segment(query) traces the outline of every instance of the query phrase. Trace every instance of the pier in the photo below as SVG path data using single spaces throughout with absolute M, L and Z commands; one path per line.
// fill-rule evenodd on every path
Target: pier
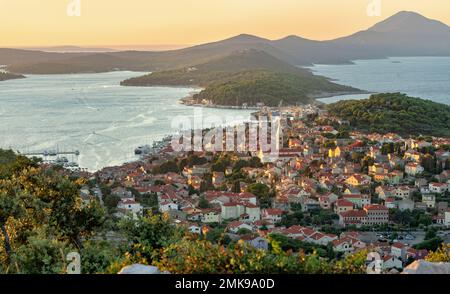
M 21 155 L 28 156 L 53 156 L 68 155 L 72 155 L 79 156 L 80 154 L 80 152 L 78 150 L 74 151 L 62 151 L 44 150 L 46 151 L 38 152 L 25 152 L 23 153 L 19 151 L 17 152 Z

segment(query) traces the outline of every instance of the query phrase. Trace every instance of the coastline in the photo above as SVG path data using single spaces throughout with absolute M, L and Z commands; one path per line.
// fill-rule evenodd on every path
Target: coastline
M 189 93 L 189 95 L 183 98 L 179 99 L 179 103 L 186 106 L 197 107 L 209 108 L 228 109 L 232 109 L 237 110 L 235 109 L 250 110 L 259 110 L 263 107 L 253 106 L 239 106 L 227 105 L 205 104 L 199 103 L 193 100 L 194 95 L 199 92 L 193 92 Z M 371 92 L 363 90 L 353 91 L 329 92 L 321 92 L 314 94 L 310 95 L 310 98 L 314 99 L 316 103 L 321 104 L 325 103 L 317 99 L 332 98 L 338 96 L 355 95 L 374 94 L 377 92 Z
M 374 94 L 377 92 L 372 92 L 364 90 L 360 90 L 358 91 L 352 91 L 334 92 L 323 92 L 312 95 L 311 94 L 311 98 L 316 99 L 321 99 L 334 97 L 338 96 L 355 95 Z

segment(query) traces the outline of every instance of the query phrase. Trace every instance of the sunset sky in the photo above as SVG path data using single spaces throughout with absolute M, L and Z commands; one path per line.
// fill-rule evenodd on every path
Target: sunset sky
M 75 0 L 0 0 L 0 47 L 11 47 L 73 45 L 89 46 L 195 44 L 218 40 L 242 33 L 248 33 L 271 39 L 279 38 L 293 34 L 312 39 L 323 40 L 347 35 L 368 27 L 402 10 L 408 10 L 417 12 L 450 25 L 450 0 L 381 0 L 381 16 L 368 16 L 366 11 L 368 4 L 376 0 L 162 0 L 81 0 L 81 16 L 67 16 L 67 5 Z

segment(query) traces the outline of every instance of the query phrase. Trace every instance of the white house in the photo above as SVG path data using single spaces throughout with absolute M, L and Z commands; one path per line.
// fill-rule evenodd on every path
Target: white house
M 222 219 L 221 218 L 221 213 L 217 211 L 212 210 L 208 210 L 203 212 L 201 220 L 204 223 L 220 223 Z
M 165 201 L 166 202 L 161 202 L 159 205 L 159 209 L 161 213 L 167 212 L 171 210 L 178 210 L 179 208 L 178 204 L 177 204 L 173 202 Z
M 406 260 L 407 247 L 404 244 L 397 242 L 391 245 L 391 255 L 401 259 L 402 260 Z
M 445 225 L 448 227 L 450 227 L 450 209 L 448 209 L 445 213 Z
M 247 223 L 239 221 L 233 221 L 229 223 L 227 227 L 227 230 L 232 233 L 236 233 L 241 229 L 246 229 L 252 231 L 254 230 L 253 226 Z
M 227 219 L 235 219 L 239 218 L 240 214 L 240 205 L 236 203 L 225 203 L 221 205 L 221 215 L 222 219 L 226 220 Z
M 143 213 L 143 207 L 139 203 L 132 199 L 123 199 L 118 203 L 117 207 L 120 213 L 125 216 L 130 215 L 135 219 Z
M 334 251 L 339 252 L 349 253 L 354 251 L 354 248 L 350 239 L 348 238 L 345 238 L 341 239 L 337 239 L 333 241 L 332 240 L 333 249 Z
M 315 233 L 307 238 L 307 241 L 320 245 L 327 245 L 328 243 L 338 239 L 339 238 L 335 235 L 329 234 L 324 234 L 320 232 L 315 232 Z
M 423 195 L 422 196 L 422 202 L 426 204 L 428 208 L 434 208 L 436 205 L 436 196 L 433 194 L 425 194 Z
M 415 162 L 412 162 L 405 165 L 405 173 L 411 176 L 415 176 L 418 174 L 422 173 L 424 170 L 424 168 L 419 164 Z
M 281 209 L 268 208 L 262 210 L 262 219 L 271 221 L 272 223 L 276 223 L 280 222 L 284 213 Z
M 394 195 L 399 198 L 406 199 L 410 198 L 411 195 L 413 190 L 410 187 L 406 186 L 398 186 L 394 191 Z
M 397 269 L 401 269 L 403 268 L 403 264 L 401 260 L 395 256 L 390 255 L 386 255 L 383 259 L 383 262 L 382 267 L 385 272 L 394 268 Z
M 189 226 L 188 227 L 189 232 L 200 235 L 202 234 L 202 227 L 198 225 L 194 224 L 193 224 Z
M 243 205 L 245 208 L 245 214 L 247 214 L 247 219 L 252 222 L 257 221 L 261 219 L 261 212 L 260 207 L 252 203 L 244 203 Z
M 447 191 L 448 191 L 448 184 L 446 183 L 431 183 L 430 182 L 429 187 L 430 192 L 435 193 L 443 194 L 444 193 Z
M 225 203 L 221 205 L 221 218 L 225 220 L 228 219 L 237 219 L 242 217 L 246 220 L 251 221 L 256 221 L 261 219 L 260 208 L 256 205 L 250 202 L 246 202 L 238 203 L 228 202 L 230 203 Z

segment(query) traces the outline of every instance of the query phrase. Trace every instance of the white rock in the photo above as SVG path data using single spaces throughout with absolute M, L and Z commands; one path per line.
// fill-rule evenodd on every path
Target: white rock
M 121 270 L 118 274 L 161 274 L 161 272 L 158 268 L 154 266 L 150 266 L 139 264 L 132 264 L 134 265 L 127 266 L 122 269 Z
M 418 260 L 409 265 L 403 270 L 402 274 L 450 274 L 450 263 L 438 262 L 430 262 L 423 260 Z

